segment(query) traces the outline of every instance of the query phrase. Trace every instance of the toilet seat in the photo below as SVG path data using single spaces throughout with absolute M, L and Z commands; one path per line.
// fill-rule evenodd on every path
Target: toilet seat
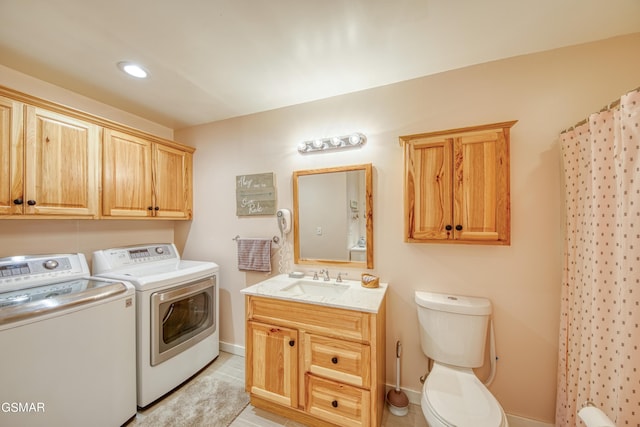
M 469 368 L 462 368 L 442 365 L 436 362 L 426 380 L 423 389 L 422 404 L 427 406 L 427 410 L 445 426 L 470 427 L 504 427 L 508 426 L 503 410 L 496 399 Z

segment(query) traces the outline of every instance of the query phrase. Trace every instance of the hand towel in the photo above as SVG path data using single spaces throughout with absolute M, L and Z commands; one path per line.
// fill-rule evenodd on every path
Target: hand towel
M 272 239 L 264 239 L 238 238 L 237 242 L 238 264 L 238 270 L 251 271 L 271 272 L 271 247 Z

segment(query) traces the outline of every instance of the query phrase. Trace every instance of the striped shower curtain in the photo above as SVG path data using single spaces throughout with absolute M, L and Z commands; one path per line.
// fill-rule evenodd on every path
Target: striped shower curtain
M 565 196 L 566 224 L 561 310 L 560 343 L 556 413 L 556 427 L 582 426 L 575 413 L 588 401 L 606 413 L 619 426 L 640 426 L 640 92 L 636 90 L 627 94 L 607 109 L 591 115 L 586 122 L 560 134 L 565 180 Z

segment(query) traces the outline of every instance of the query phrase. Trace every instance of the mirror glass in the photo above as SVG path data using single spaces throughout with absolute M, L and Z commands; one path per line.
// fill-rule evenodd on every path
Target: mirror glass
M 299 264 L 320 264 L 341 265 L 365 268 L 373 268 L 373 229 L 372 206 L 372 168 L 371 164 L 298 171 L 293 172 L 294 224 L 294 263 Z

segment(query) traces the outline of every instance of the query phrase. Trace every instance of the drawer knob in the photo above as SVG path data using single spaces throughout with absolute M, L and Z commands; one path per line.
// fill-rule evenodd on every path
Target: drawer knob
M 331 403 L 331 405 L 335 408 L 339 407 L 338 406 L 338 402 L 337 400 L 333 400 Z
M 458 231 L 461 231 L 463 229 L 462 225 L 456 225 L 455 229 Z
M 333 364 L 337 364 L 338 362 L 338 358 L 334 356 L 335 357 L 332 357 L 331 361 Z
M 289 343 L 289 344 L 292 348 L 295 344 L 295 340 L 290 340 Z

